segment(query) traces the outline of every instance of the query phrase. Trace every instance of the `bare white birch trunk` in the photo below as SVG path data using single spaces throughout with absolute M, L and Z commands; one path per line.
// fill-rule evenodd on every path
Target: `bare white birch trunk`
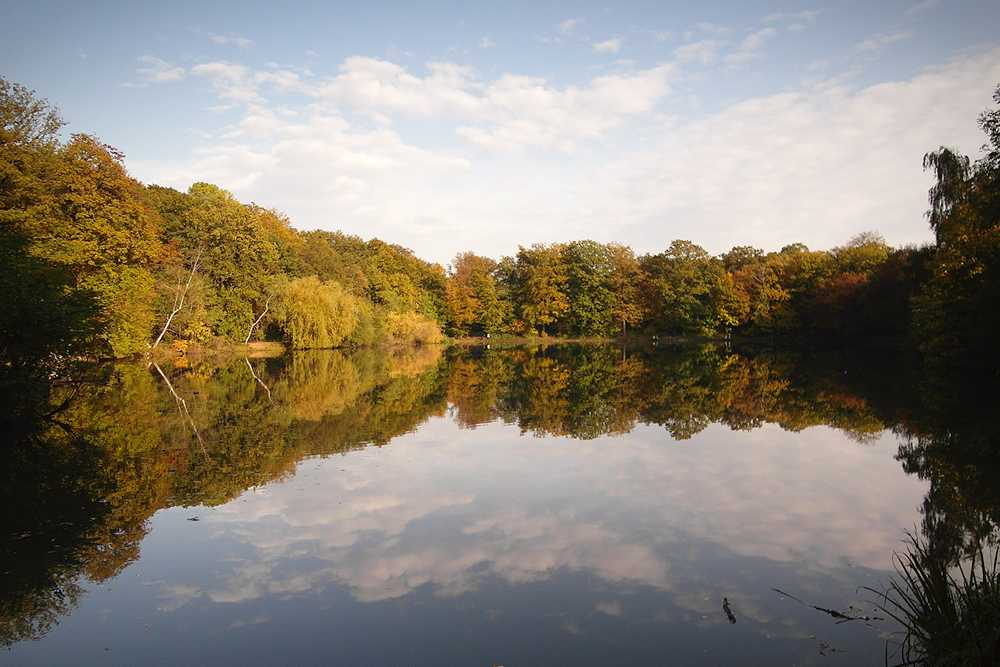
M 188 279 L 182 290 L 179 282 L 178 284 L 174 299 L 173 309 L 160 333 L 150 347 L 156 348 L 167 331 L 172 320 L 183 308 L 186 295 L 198 267 L 202 250 L 200 248 L 192 267 Z

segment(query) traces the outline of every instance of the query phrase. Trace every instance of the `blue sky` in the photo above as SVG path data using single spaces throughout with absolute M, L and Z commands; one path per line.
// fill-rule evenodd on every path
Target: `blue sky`
M 196 180 L 216 183 L 245 201 L 283 210 L 298 229 L 334 229 L 407 246 L 426 259 L 444 264 L 467 249 L 496 258 L 533 243 L 588 239 L 626 243 L 640 253 L 662 252 L 674 238 L 689 239 L 717 255 L 738 244 L 774 250 L 795 241 L 826 250 L 864 230 L 879 231 L 894 246 L 930 239 L 924 213 L 930 178 L 920 167 L 923 154 L 945 144 L 976 156 L 984 138 L 975 124 L 1000 80 L 1000 3 L 990 0 L 632 2 L 617 4 L 552 2 L 458 3 L 69 2 L 0 0 L 0 75 L 34 90 L 60 108 L 72 131 L 92 134 L 126 153 L 126 166 L 138 180 L 185 189 Z

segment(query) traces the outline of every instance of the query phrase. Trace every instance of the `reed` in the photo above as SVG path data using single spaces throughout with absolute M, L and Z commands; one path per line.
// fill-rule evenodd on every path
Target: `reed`
M 1000 550 L 978 545 L 971 554 L 955 564 L 934 554 L 929 542 L 910 535 L 908 552 L 895 554 L 896 575 L 881 591 L 865 588 L 877 596 L 876 606 L 903 626 L 903 638 L 892 637 L 887 645 L 886 664 L 898 655 L 900 667 L 914 665 L 933 667 L 995 667 L 1000 664 L 1000 579 L 998 573 Z M 888 648 L 895 644 L 897 651 L 890 655 Z

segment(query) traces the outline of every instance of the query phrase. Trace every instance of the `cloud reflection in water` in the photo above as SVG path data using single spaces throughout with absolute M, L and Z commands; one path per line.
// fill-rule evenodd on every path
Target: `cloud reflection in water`
M 295 478 L 248 493 L 214 513 L 209 520 L 251 547 L 253 556 L 235 566 L 225 587 L 208 592 L 215 602 L 239 602 L 267 595 L 298 593 L 335 584 L 349 587 L 354 599 L 367 602 L 397 598 L 429 583 L 440 596 L 474 591 L 487 576 L 498 576 L 510 584 L 545 580 L 555 570 L 587 571 L 609 582 L 629 582 L 674 592 L 677 603 L 701 611 L 717 602 L 704 600 L 698 567 L 699 550 L 690 544 L 713 543 L 736 555 L 790 562 L 799 570 L 832 573 L 847 563 L 885 571 L 905 528 L 915 524 L 926 484 L 905 474 L 892 456 L 896 441 L 889 435 L 873 446 L 861 445 L 824 426 L 793 434 L 771 425 L 749 432 L 735 432 L 717 424 L 686 441 L 672 441 L 662 428 L 640 426 L 627 436 L 589 440 L 521 437 L 517 427 L 496 423 L 462 431 L 448 419 L 433 419 L 414 433 L 399 437 L 386 446 L 331 458 L 303 460 Z

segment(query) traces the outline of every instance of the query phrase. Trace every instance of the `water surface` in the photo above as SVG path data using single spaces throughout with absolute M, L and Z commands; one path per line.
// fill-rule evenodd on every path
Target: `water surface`
M 889 625 L 871 605 L 864 589 L 888 580 L 904 531 L 918 525 L 929 483 L 907 473 L 896 459 L 899 443 L 864 396 L 838 373 L 805 372 L 785 355 L 742 356 L 714 347 L 666 350 L 561 347 L 395 353 L 316 352 L 278 360 L 240 360 L 224 366 L 120 367 L 69 416 L 105 456 L 97 471 L 107 511 L 86 528 L 87 544 L 59 562 L 80 589 L 48 625 L 35 620 L 35 641 L 14 641 L 0 661 L 19 665 L 97 664 L 328 665 L 677 665 L 882 664 Z

